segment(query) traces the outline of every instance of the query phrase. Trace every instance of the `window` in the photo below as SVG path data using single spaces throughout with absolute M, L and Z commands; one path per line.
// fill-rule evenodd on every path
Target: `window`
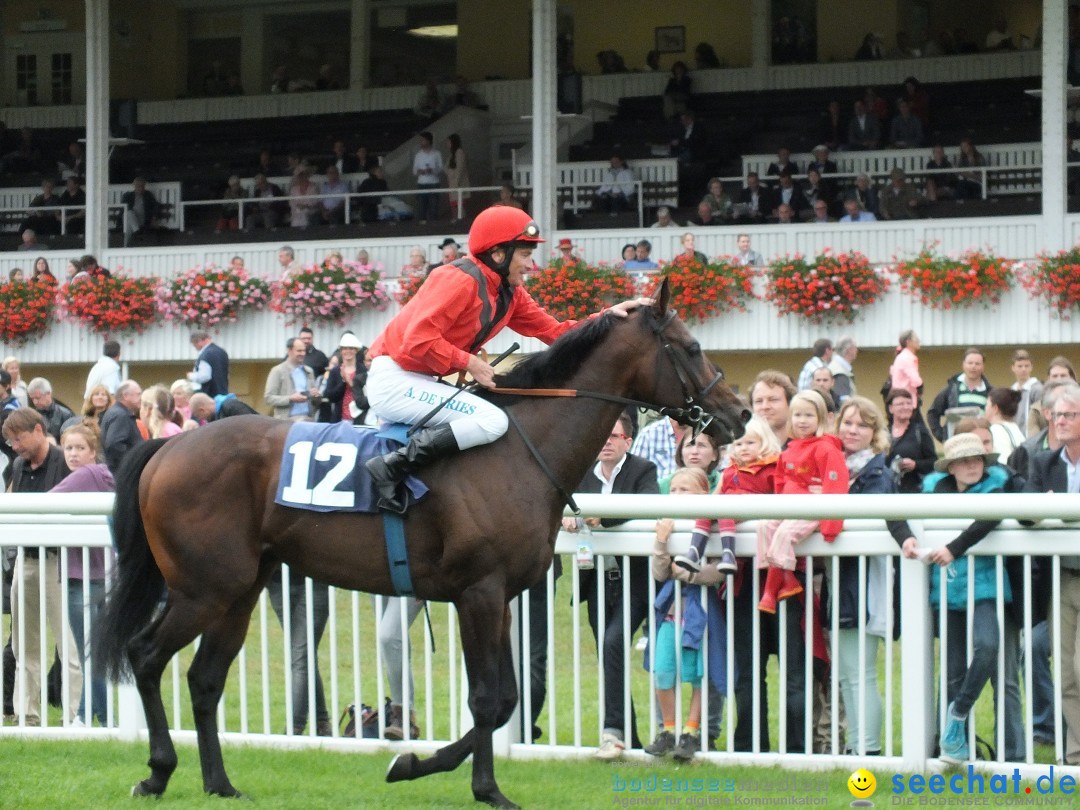
M 18 54 L 16 58 L 16 85 L 18 102 L 27 106 L 33 106 L 38 104 L 37 66 L 37 57 L 33 54 Z
M 52 104 L 71 104 L 73 84 L 72 53 L 53 53 L 51 59 Z

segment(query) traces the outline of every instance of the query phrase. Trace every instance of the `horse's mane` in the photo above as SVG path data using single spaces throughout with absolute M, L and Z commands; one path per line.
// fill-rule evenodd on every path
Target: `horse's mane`
M 595 348 L 616 326 L 619 319 L 604 316 L 590 319 L 567 332 L 546 350 L 525 359 L 505 374 L 497 375 L 496 385 L 505 388 L 560 388 L 578 369 Z M 490 394 L 480 389 L 478 394 L 502 405 L 509 404 L 510 397 Z

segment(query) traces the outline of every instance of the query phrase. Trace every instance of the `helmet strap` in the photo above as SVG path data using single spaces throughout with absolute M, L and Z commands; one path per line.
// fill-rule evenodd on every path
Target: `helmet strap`
M 513 258 L 515 243 L 502 243 L 480 254 L 479 256 L 487 266 L 496 271 L 504 280 L 508 277 L 510 265 Z M 501 261 L 497 261 L 493 258 L 493 254 L 500 250 L 504 255 Z

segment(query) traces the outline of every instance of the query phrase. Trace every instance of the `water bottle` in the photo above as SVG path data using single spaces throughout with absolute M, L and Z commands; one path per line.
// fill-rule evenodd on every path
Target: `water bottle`
M 582 570 L 590 570 L 594 568 L 594 555 L 592 547 L 592 533 L 590 528 L 581 517 L 576 517 L 576 523 L 578 539 L 577 548 L 575 556 L 578 568 Z

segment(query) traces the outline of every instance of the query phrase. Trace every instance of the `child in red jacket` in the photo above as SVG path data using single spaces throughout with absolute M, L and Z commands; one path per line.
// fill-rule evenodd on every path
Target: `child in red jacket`
M 732 443 L 731 448 L 733 463 L 723 471 L 716 494 L 771 494 L 775 491 L 774 478 L 780 446 L 771 428 L 760 416 L 754 416 L 745 424 L 744 435 Z M 673 562 L 689 572 L 700 572 L 706 544 L 715 525 L 721 536 L 722 554 L 717 564 L 718 571 L 729 576 L 735 573 L 737 566 L 734 550 L 735 538 L 735 521 L 731 519 L 699 519 L 695 524 L 691 545 L 686 554 L 676 556 Z
M 790 403 L 788 430 L 792 438 L 780 455 L 775 478 L 775 493 L 782 494 L 848 493 L 849 477 L 841 442 L 835 435 L 824 435 L 827 422 L 826 405 L 821 395 L 811 389 L 797 393 Z M 794 545 L 820 530 L 825 540 L 831 543 L 842 530 L 843 522 L 840 518 L 818 521 L 790 519 L 760 521 L 757 530 L 758 552 L 758 568 L 769 568 L 764 592 L 758 606 L 761 611 L 775 614 L 777 602 L 802 592 L 803 588 L 794 572 L 796 565 Z

